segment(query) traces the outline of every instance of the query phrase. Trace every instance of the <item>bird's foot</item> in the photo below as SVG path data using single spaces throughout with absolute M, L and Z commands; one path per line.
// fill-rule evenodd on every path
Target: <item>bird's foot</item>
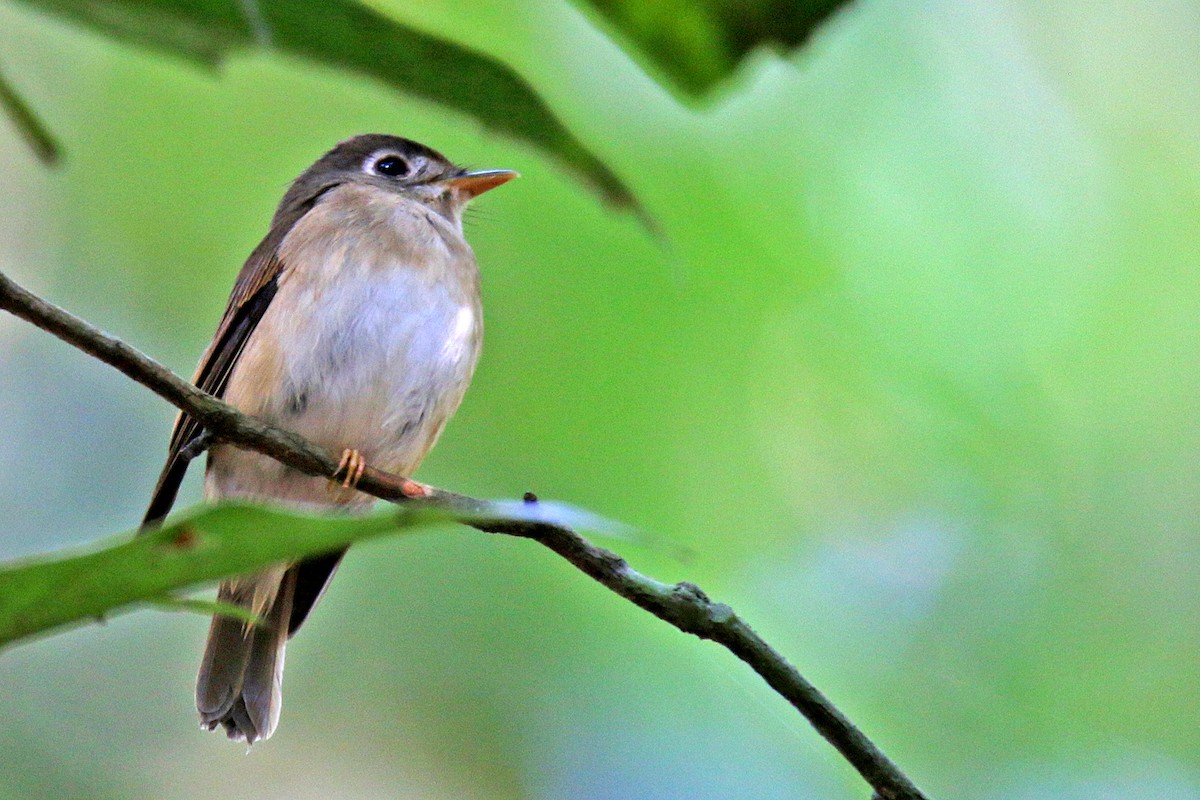
M 354 490 L 357 486 L 363 475 L 367 466 L 366 460 L 357 449 L 346 448 L 343 452 L 338 466 L 330 480 L 330 491 L 349 490 Z M 420 499 L 428 497 L 432 494 L 432 488 L 424 484 L 405 478 L 400 481 L 399 487 L 402 494 L 409 499 Z M 345 476 L 339 480 L 339 476 Z
M 358 450 L 348 448 L 343 450 L 340 462 L 330 482 L 330 488 L 335 489 L 339 487 L 338 476 L 344 472 L 345 476 L 339 485 L 343 489 L 354 489 L 362 477 L 367 465 L 365 460 Z

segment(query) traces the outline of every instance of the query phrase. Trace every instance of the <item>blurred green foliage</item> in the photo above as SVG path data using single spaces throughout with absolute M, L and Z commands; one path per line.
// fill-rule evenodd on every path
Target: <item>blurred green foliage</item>
M 859 2 L 831 18 L 812 48 L 749 58 L 705 109 L 683 105 L 578 9 L 560 0 L 371 0 L 371 9 L 398 24 L 458 43 L 510 67 L 659 220 L 661 239 L 598 203 L 534 147 L 481 133 L 470 117 L 280 52 L 242 50 L 212 74 L 81 30 L 21 4 L 0 3 L 0 53 L 7 78 L 70 150 L 61 170 L 46 171 L 11 128 L 0 128 L 0 264 L 16 278 L 188 373 L 209 338 L 236 269 L 260 236 L 288 180 L 339 138 L 372 129 L 409 135 L 471 165 L 518 168 L 525 177 L 482 199 L 467 231 L 484 269 L 487 345 L 473 388 L 419 478 L 476 495 L 562 498 L 668 539 L 660 549 L 617 545 L 639 568 L 664 580 L 692 579 L 736 607 L 936 798 L 1200 798 L 1200 544 L 1200 413 L 1200 282 L 1200 16 L 1190 4 L 1167 2 Z M 533 545 L 446 530 L 354 548 L 315 615 L 289 647 L 283 720 L 275 738 L 250 754 L 194 729 L 191 690 L 205 623 L 188 615 L 136 614 L 12 650 L 0 658 L 0 797 L 199 798 L 237 790 L 255 796 L 466 798 L 863 798 L 861 783 L 778 699 L 723 652 L 684 637 L 590 583 Z M 87 541 L 135 525 L 159 468 L 173 412 L 141 389 L 27 327 L 0 318 L 0 553 L 5 559 Z

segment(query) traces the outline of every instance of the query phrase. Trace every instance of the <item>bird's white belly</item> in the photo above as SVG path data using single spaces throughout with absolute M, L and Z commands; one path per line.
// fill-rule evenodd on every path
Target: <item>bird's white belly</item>
M 319 280 L 301 273 L 287 275 L 251 338 L 229 382 L 225 399 L 240 409 L 299 434 L 339 455 L 344 448 L 358 449 L 369 465 L 408 476 L 414 471 L 461 400 L 477 361 L 481 322 L 477 305 L 470 302 L 459 286 L 424 270 L 342 267 L 335 281 Z M 212 454 L 206 487 L 209 496 L 248 496 L 322 505 L 337 501 L 325 480 L 300 475 L 259 454 L 221 447 Z

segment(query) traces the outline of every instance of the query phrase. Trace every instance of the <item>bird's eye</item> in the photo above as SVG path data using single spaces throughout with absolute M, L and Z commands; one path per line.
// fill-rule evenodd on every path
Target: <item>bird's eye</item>
M 407 174 L 410 168 L 408 162 L 400 156 L 394 154 L 390 154 L 381 157 L 375 161 L 372 167 L 375 172 L 380 175 L 390 177 L 399 177 Z

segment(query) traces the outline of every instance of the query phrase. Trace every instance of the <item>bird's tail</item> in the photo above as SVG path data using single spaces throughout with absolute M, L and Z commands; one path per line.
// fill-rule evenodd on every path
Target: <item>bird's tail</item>
M 244 740 L 249 744 L 271 737 L 278 721 L 281 707 L 281 685 L 285 650 L 296 582 L 296 569 L 278 568 L 222 583 L 218 595 L 220 601 L 234 604 L 255 613 L 259 618 L 257 625 L 232 616 L 214 616 L 198 677 L 196 699 L 202 727 L 212 730 L 221 725 L 230 739 Z

